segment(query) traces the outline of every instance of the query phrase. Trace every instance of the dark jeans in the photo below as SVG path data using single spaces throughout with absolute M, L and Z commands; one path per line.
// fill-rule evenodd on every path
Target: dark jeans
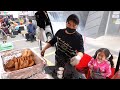
M 62 67 L 64 67 L 66 63 L 69 63 L 70 59 L 68 58 L 63 57 L 65 56 L 61 56 L 55 55 L 55 66 Z
M 28 33 L 25 35 L 27 40 L 29 41 L 33 41 L 35 39 L 35 35 L 31 34 L 32 33 Z

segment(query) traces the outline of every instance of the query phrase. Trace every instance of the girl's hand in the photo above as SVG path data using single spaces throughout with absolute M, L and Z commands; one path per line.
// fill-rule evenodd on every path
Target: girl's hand
M 93 70 L 94 66 L 92 65 L 91 64 L 90 69 Z
M 104 73 L 99 73 L 103 76 L 104 76 Z

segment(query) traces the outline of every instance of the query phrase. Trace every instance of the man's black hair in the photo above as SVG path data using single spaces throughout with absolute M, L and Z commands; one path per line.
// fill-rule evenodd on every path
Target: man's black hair
M 31 18 L 30 20 L 29 18 L 29 22 L 32 22 Z
M 72 14 L 67 18 L 66 22 L 68 22 L 72 20 L 77 26 L 79 23 L 79 19 L 77 15 L 73 14 Z

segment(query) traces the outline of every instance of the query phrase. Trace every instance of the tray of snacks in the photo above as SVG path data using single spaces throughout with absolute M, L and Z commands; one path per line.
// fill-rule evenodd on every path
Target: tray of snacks
M 30 49 L 23 49 L 19 50 L 14 50 L 2 52 L 1 55 L 2 60 L 3 64 L 3 70 L 4 68 L 3 72 L 4 71 L 1 76 L 4 79 L 24 79 L 28 78 L 37 73 L 41 73 L 43 70 L 43 69 L 46 65 L 46 60 L 36 54 L 35 53 L 35 52 Z

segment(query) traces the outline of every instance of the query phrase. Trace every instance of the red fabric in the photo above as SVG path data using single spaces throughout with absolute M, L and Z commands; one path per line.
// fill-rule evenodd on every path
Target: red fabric
M 84 54 L 80 61 L 78 65 L 76 65 L 77 70 L 81 70 L 81 68 L 85 68 L 89 66 L 88 65 L 89 61 L 93 58 L 87 54 Z
M 108 77 L 111 78 L 114 76 L 115 68 L 111 68 L 111 72 L 112 72 L 110 76 Z
M 111 79 L 120 79 L 120 71 L 119 69 Z
M 88 72 L 86 76 L 87 79 L 91 78 L 90 77 L 90 70 L 88 70 Z
M 89 61 L 93 58 L 89 55 L 87 54 L 84 54 L 80 61 L 78 65 L 76 65 L 76 69 L 81 72 L 85 74 L 87 78 L 88 68 L 89 70 L 88 65 Z

